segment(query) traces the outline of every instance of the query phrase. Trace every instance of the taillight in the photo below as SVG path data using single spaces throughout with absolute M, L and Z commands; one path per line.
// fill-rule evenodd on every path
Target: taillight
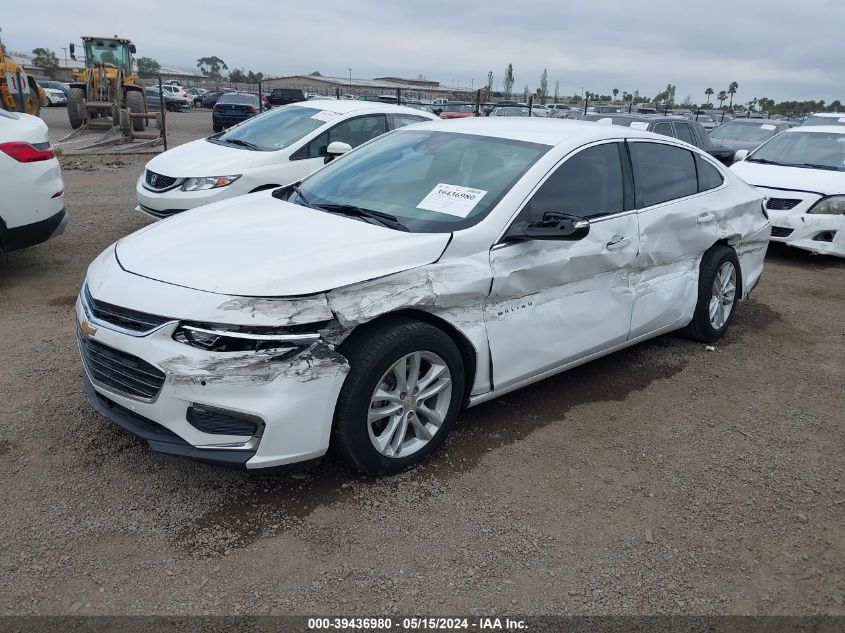
M 9 142 L 0 144 L 0 150 L 17 161 L 25 163 L 35 162 L 52 159 L 56 156 L 49 142 L 33 144 L 22 142 Z
M 248 107 L 243 110 L 247 113 L 257 113 L 257 109 L 253 107 Z
M 218 106 L 214 106 L 212 110 L 214 112 L 220 113 L 223 110 L 222 107 Z

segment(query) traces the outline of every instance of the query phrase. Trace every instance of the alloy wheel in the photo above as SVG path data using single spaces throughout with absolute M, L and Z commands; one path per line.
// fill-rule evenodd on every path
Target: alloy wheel
M 725 325 L 732 311 L 736 297 L 737 275 L 733 262 L 727 261 L 722 264 L 714 278 L 709 305 L 709 313 L 710 323 L 713 328 L 719 330 Z

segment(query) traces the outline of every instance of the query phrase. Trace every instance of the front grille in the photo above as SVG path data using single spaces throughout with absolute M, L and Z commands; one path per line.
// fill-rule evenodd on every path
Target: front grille
M 174 177 L 167 176 L 154 172 L 150 170 L 146 170 L 145 178 L 145 182 L 148 187 L 155 190 L 162 191 L 172 187 L 177 183 L 178 179 Z
M 94 381 L 121 394 L 138 399 L 151 400 L 157 396 L 165 380 L 165 374 L 156 367 L 137 357 L 107 346 L 84 335 L 81 328 L 77 327 L 77 337 L 83 364 L 90 378 Z
M 154 216 L 161 218 L 166 218 L 171 216 L 182 212 L 187 209 L 171 209 L 161 210 L 153 209 L 144 205 L 139 205 L 142 210 Z
M 263 421 L 258 417 L 196 404 L 194 404 L 187 410 L 186 420 L 193 426 L 204 433 L 230 435 L 253 436 L 257 435 L 258 429 L 263 427 Z
M 789 236 L 795 229 L 773 226 L 772 225 L 771 232 L 771 236 L 779 238 L 785 238 Z
M 770 210 L 790 210 L 802 202 L 799 199 L 770 198 L 767 202 L 766 208 Z
M 92 297 L 86 283 L 83 292 L 83 297 L 92 317 L 107 324 L 111 324 L 130 331 L 141 333 L 146 333 L 172 320 L 171 318 L 142 312 L 117 306 L 103 301 L 97 300 Z

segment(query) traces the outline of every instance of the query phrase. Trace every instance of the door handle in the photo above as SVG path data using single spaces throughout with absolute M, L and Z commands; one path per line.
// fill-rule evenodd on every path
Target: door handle
M 713 221 L 716 217 L 714 213 L 710 212 L 705 213 L 698 216 L 697 221 L 700 224 L 707 223 Z
M 617 237 L 612 240 L 606 244 L 606 250 L 618 250 L 627 246 L 631 244 L 631 239 L 627 237 Z

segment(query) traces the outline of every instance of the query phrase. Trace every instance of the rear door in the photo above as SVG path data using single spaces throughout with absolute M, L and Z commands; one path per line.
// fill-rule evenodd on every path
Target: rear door
M 697 300 L 699 262 L 703 253 L 719 239 L 724 211 L 710 204 L 711 198 L 698 183 L 697 154 L 678 145 L 629 138 L 628 145 L 632 162 L 637 199 L 640 249 L 637 261 L 638 273 L 630 336 L 634 338 L 665 328 L 684 325 L 690 318 Z M 721 185 L 721 177 L 713 165 L 706 165 L 714 172 Z
M 617 142 L 605 142 L 579 150 L 560 163 L 535 190 L 514 221 L 539 220 L 548 211 L 562 212 L 591 220 L 589 235 L 577 241 L 543 240 L 502 242 L 492 247 L 490 255 L 494 286 L 484 308 L 493 366 L 493 381 L 499 389 L 626 342 L 634 298 L 628 281 L 635 264 L 638 245 L 637 216 L 634 210 L 627 159 L 623 163 L 624 144 Z

